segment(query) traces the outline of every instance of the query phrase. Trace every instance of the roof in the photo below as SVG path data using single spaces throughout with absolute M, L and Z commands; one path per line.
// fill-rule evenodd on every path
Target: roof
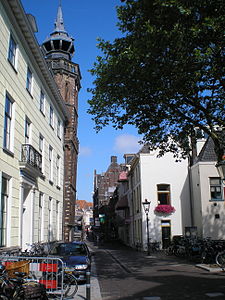
M 198 157 L 197 162 L 206 162 L 213 161 L 211 162 L 217 161 L 217 157 L 214 148 L 214 143 L 211 137 L 209 137 L 206 141 L 200 152 Z
M 76 206 L 77 204 L 78 208 L 83 209 L 90 209 L 88 208 L 93 207 L 93 203 L 92 202 L 88 202 L 85 200 L 76 200 Z

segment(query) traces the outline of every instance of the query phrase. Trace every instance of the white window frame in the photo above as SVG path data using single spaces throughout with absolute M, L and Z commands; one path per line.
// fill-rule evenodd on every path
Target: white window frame
M 1 189 L 0 208 L 0 246 L 6 246 L 7 244 L 7 234 L 8 218 L 9 200 L 10 179 L 8 176 L 4 176 L 4 174 L 2 174 L 1 181 L 1 185 L 0 189 Z M 7 181 L 6 182 L 6 191 L 3 191 L 3 180 Z
M 223 193 L 222 182 L 220 177 L 210 177 L 209 179 L 210 195 L 210 200 L 213 201 L 222 201 L 224 200 Z M 218 197 L 216 196 L 217 197 L 212 197 L 213 193 L 218 193 Z
M 44 145 L 45 141 L 43 136 L 40 132 L 39 135 L 39 152 L 41 153 L 42 157 L 42 173 L 44 173 L 45 162 L 44 158 L 46 156 L 44 155 L 45 153 L 44 149 L 45 143 Z
M 8 151 L 12 152 L 13 150 L 13 146 L 14 128 L 14 101 L 7 93 L 6 95 L 5 100 L 5 104 L 4 123 L 4 129 L 3 144 L 3 148 Z
M 60 140 L 61 138 L 61 122 L 59 118 L 58 117 L 57 124 L 57 135 Z
M 49 180 L 52 184 L 53 182 L 53 148 L 50 144 L 49 146 Z
M 41 113 L 45 115 L 45 94 L 42 89 L 40 92 L 40 109 Z
M 60 203 L 57 199 L 56 204 L 56 237 L 58 241 L 60 237 L 59 238 L 60 227 L 59 212 Z
M 52 225 L 52 212 L 53 198 L 51 197 L 49 197 L 48 202 L 48 241 L 51 241 L 52 239 L 52 228 L 53 230 Z
M 30 68 L 28 66 L 27 68 L 27 72 L 26 87 L 27 90 L 31 95 L 32 93 L 33 77 L 33 74 Z
M 42 241 L 43 237 L 42 234 L 43 236 L 43 205 L 44 201 L 43 203 L 44 196 L 43 192 L 39 192 L 39 202 L 38 219 L 38 240 L 39 242 Z
M 170 205 L 171 203 L 171 185 L 169 184 L 165 184 L 161 183 L 163 184 L 157 184 L 157 193 L 158 205 Z M 160 195 L 162 195 L 162 194 L 166 195 L 167 199 L 167 203 L 161 203 L 160 199 Z M 160 187 L 166 187 L 169 189 L 160 189 Z
M 49 123 L 52 128 L 54 128 L 54 110 L 52 106 L 53 105 L 50 105 L 49 118 Z
M 61 188 L 60 187 L 62 186 L 60 185 L 61 179 L 60 175 L 61 169 L 61 158 L 58 154 L 56 160 L 56 183 L 57 187 Z
M 24 131 L 25 139 L 25 144 L 31 144 L 31 122 L 26 116 L 25 121 L 25 133 Z
M 8 56 L 8 60 L 13 67 L 15 69 L 16 69 L 17 63 L 17 52 L 18 46 L 13 36 L 12 35 L 11 33 L 10 36 L 9 43 Z

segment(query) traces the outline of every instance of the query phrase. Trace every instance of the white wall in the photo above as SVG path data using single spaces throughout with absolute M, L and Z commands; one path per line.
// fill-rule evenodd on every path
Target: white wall
M 175 162 L 173 155 L 169 153 L 160 158 L 155 157 L 157 153 L 147 154 L 141 154 L 140 155 L 141 189 L 141 203 L 147 198 L 151 203 L 149 218 L 150 223 L 149 225 L 150 237 L 154 240 L 161 241 L 161 220 L 170 220 L 171 224 L 171 236 L 184 234 L 184 230 L 185 226 L 191 226 L 190 211 L 189 183 L 188 180 L 188 164 L 186 159 L 181 162 Z M 176 209 L 175 213 L 164 217 L 162 216 L 157 216 L 154 212 L 155 207 L 157 206 L 157 184 L 169 184 L 171 188 L 171 204 Z M 144 234 L 146 231 L 146 221 L 142 222 Z M 145 220 L 145 214 L 142 208 L 143 219 Z M 146 235 L 144 235 L 144 239 L 146 239 Z
M 44 198 L 43 209 L 44 239 L 47 240 L 49 227 L 48 220 L 48 199 L 52 196 L 52 234 L 55 239 L 60 230 L 59 238 L 62 236 L 62 218 L 56 219 L 56 201 L 59 201 L 59 213 L 62 217 L 63 199 L 63 185 L 64 163 L 63 138 L 59 139 L 57 136 L 57 120 L 56 116 L 60 118 L 62 125 L 64 121 L 64 114 L 56 104 L 54 97 L 41 74 L 41 72 L 29 48 L 27 43 L 24 43 L 24 38 L 19 28 L 15 24 L 15 17 L 12 23 L 3 7 L 0 2 L 0 26 L 1 30 L 0 51 L 0 171 L 10 176 L 12 183 L 9 212 L 11 216 L 10 221 L 10 235 L 7 242 L 7 246 L 16 245 L 20 244 L 20 239 L 19 235 L 20 229 L 20 217 L 21 189 L 20 184 L 23 180 L 20 174 L 20 170 L 19 163 L 21 159 L 21 145 L 25 143 L 24 132 L 25 118 L 28 117 L 31 122 L 31 140 L 30 144 L 39 152 L 39 134 L 42 134 L 45 142 L 44 147 L 44 156 L 45 171 L 42 178 L 38 177 L 35 186 L 35 191 L 33 211 L 34 218 L 33 223 L 33 235 L 31 240 L 37 241 L 38 237 L 38 221 L 37 221 L 39 206 L 39 192 L 44 193 Z M 3 151 L 3 141 L 4 119 L 5 101 L 6 93 L 10 94 L 14 101 L 13 132 L 13 141 L 12 156 Z M 13 34 L 14 39 L 18 43 L 17 64 L 16 70 L 12 67 L 8 61 L 8 54 L 10 34 Z M 54 164 L 53 184 L 49 184 L 48 153 L 49 144 L 53 147 L 53 166 Z M 29 65 L 33 74 L 33 83 L 32 96 L 27 92 L 26 87 L 27 66 Z M 61 180 L 60 189 L 57 188 L 55 180 L 56 176 L 56 157 L 58 154 L 61 158 Z M 46 105 L 45 116 L 39 111 L 40 96 L 40 90 L 42 89 L 46 96 Z M 49 106 L 50 102 L 54 109 L 55 117 L 54 131 L 49 125 Z M 23 225 L 28 227 L 31 226 L 31 214 Z
M 198 226 L 198 235 L 205 238 L 210 237 L 213 239 L 225 239 L 225 232 L 224 228 L 225 218 L 225 210 L 224 201 L 212 201 L 210 191 L 210 177 L 219 177 L 217 170 L 215 167 L 215 162 L 200 162 L 192 167 L 192 174 L 193 196 L 195 205 L 194 208 L 194 218 L 196 226 Z M 215 218 L 216 213 L 221 218 Z

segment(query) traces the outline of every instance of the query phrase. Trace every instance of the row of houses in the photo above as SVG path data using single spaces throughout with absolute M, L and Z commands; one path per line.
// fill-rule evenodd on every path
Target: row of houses
M 2 0 L 0 4 L 0 29 L 1 33 L 0 46 L 0 196 L 0 247 L 18 246 L 24 248 L 33 242 L 58 240 L 62 239 L 69 240 L 73 239 L 73 229 L 75 221 L 76 177 L 76 169 L 78 150 L 77 127 L 77 101 L 81 77 L 78 65 L 71 61 L 74 51 L 73 38 L 69 36 L 64 27 L 61 5 L 59 5 L 54 30 L 40 48 L 35 36 L 37 26 L 34 18 L 31 14 L 26 14 L 20 0 Z
M 212 140 L 208 138 L 202 137 L 197 142 L 195 149 L 190 157 L 176 163 L 172 153 L 167 153 L 162 157 L 158 157 L 158 151 L 150 151 L 147 145 L 143 146 L 137 154 L 124 154 L 125 163 L 118 164 L 115 157 L 111 157 L 111 163 L 105 173 L 97 174 L 95 170 L 94 193 L 94 218 L 96 227 L 100 227 L 107 239 L 119 238 L 124 243 L 132 247 L 147 248 L 148 240 L 160 242 L 163 248 L 167 247 L 173 237 L 178 235 L 217 239 L 225 239 L 225 232 L 224 228 L 225 216 L 224 190 L 223 183 L 215 166 L 217 161 Z M 150 203 L 149 211 L 144 209 L 144 202 Z

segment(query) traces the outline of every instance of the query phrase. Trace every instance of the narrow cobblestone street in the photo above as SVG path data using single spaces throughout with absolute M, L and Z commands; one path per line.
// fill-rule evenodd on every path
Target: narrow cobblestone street
M 165 256 L 163 252 L 154 253 L 149 258 L 143 253 L 135 251 L 131 248 L 116 244 L 112 245 L 107 244 L 98 247 L 92 243 L 88 243 L 95 253 L 94 259 L 96 266 L 97 274 L 102 300 L 115 300 L 119 299 L 124 300 L 179 300 L 183 299 L 200 300 L 214 299 L 221 300 L 225 298 L 225 278 L 223 272 L 218 272 L 217 268 L 213 273 L 198 267 L 193 263 L 189 262 L 179 258 Z M 91 300 L 101 300 L 95 296 L 92 292 Z M 94 291 L 94 285 L 91 290 Z

